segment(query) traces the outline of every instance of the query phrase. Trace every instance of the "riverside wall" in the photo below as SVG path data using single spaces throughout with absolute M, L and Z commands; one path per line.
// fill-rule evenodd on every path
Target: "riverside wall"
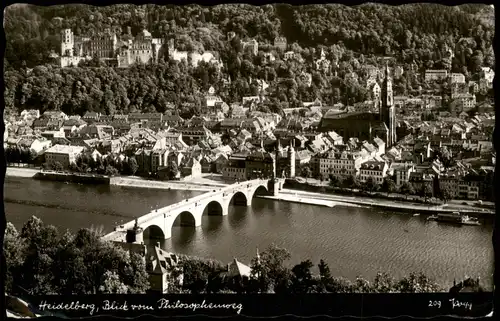
M 51 172 L 38 172 L 33 178 L 40 180 L 44 180 L 64 182 L 78 183 L 87 184 L 110 184 L 110 178 L 107 176 L 96 175 L 80 174 L 74 174 Z

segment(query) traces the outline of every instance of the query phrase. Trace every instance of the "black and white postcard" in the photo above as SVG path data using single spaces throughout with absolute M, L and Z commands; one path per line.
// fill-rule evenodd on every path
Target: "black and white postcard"
M 3 241 L 6 312 L 9 318 L 52 316 L 64 318 L 159 316 L 236 316 L 259 317 L 327 315 L 331 316 L 428 318 L 433 316 L 482 317 L 492 314 L 494 282 L 495 152 L 493 141 L 495 125 L 494 75 L 495 6 L 480 3 L 447 6 L 431 2 L 394 5 L 380 3 L 348 4 L 225 3 L 215 4 L 43 4 L 7 4 L 2 22 L 5 30 L 3 144 L 6 166 L 3 195 L 6 226 Z

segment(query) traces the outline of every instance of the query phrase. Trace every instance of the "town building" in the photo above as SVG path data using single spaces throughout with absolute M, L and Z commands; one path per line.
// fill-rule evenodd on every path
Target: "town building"
M 40 111 L 38 110 L 23 110 L 20 115 L 23 120 L 34 119 L 32 120 L 40 118 Z
M 452 98 L 453 100 L 450 104 L 450 105 L 449 109 L 452 114 L 458 114 L 462 112 L 467 112 L 475 108 L 476 104 L 476 96 L 473 94 L 462 94 L 460 95 L 456 95 Z
M 331 62 L 327 59 L 324 51 L 322 47 L 319 59 L 315 61 L 316 69 L 316 70 L 324 72 L 328 72 L 330 68 Z
M 368 161 L 360 165 L 359 174 L 359 178 L 361 182 L 366 182 L 372 176 L 374 183 L 381 185 L 386 177 L 388 168 L 388 163 L 381 161 Z
M 242 45 L 244 50 L 247 50 L 255 56 L 258 54 L 259 43 L 254 39 L 251 40 L 247 42 L 243 42 L 242 40 Z
M 262 179 L 276 177 L 276 161 L 275 156 L 271 153 L 267 152 L 261 148 L 260 150 L 255 151 L 251 153 L 247 156 L 245 161 L 246 175 L 246 179 L 250 180 L 262 178 Z
M 495 73 L 492 68 L 488 67 L 483 67 L 482 69 L 481 67 L 481 71 L 480 75 L 482 79 L 486 80 L 487 84 L 490 85 L 492 84 L 494 79 Z
M 182 270 L 180 267 L 180 259 L 176 254 L 167 252 L 162 250 L 159 243 L 153 244 L 142 244 L 127 242 L 115 242 L 115 244 L 121 247 L 125 250 L 131 253 L 135 253 L 140 255 L 144 261 L 150 286 L 149 292 L 156 293 L 168 293 L 171 286 L 175 285 L 180 286 L 183 284 L 183 275 Z
M 84 147 L 79 146 L 55 145 L 45 151 L 45 158 L 47 163 L 53 163 L 57 162 L 61 164 L 64 168 L 68 169 L 70 165 L 75 163 L 78 156 L 84 151 Z
M 280 50 L 285 51 L 287 47 L 287 39 L 284 37 L 276 37 L 274 40 L 274 47 L 278 48 Z
M 185 177 L 193 178 L 200 177 L 202 172 L 202 168 L 200 162 L 192 156 L 184 165 L 181 169 L 182 176 Z
M 322 156 L 319 157 L 319 162 L 318 167 L 314 166 L 319 172 L 313 174 L 320 177 L 328 177 L 331 173 L 335 176 L 345 177 L 353 175 L 357 176 L 362 163 L 368 160 L 366 156 L 365 158 L 360 152 L 356 151 L 351 151 L 345 150 L 341 152 L 337 151 L 331 151 Z M 310 160 L 313 162 L 314 157 Z
M 455 83 L 465 84 L 465 78 L 464 74 L 460 73 L 451 73 L 450 76 L 450 81 L 453 85 Z
M 116 34 L 110 32 L 109 29 L 104 31 L 103 35 L 96 37 L 89 38 L 85 37 L 76 37 L 71 29 L 63 29 L 61 36 L 61 54 L 59 58 L 60 66 L 62 67 L 77 66 L 82 61 L 88 60 L 94 57 L 106 62 L 116 65 L 117 61 L 116 53 L 119 47 L 119 42 Z
M 122 42 L 121 46 L 115 49 L 120 53 L 117 56 L 117 61 L 118 67 L 128 67 L 136 63 L 143 64 L 151 62 L 158 62 L 160 50 L 164 44 L 164 40 L 159 38 L 153 38 L 150 32 L 144 29 L 136 35 L 135 39 Z
M 222 162 L 224 163 L 222 169 L 222 175 L 224 179 L 237 180 L 242 181 L 246 180 L 247 176 L 246 171 L 246 163 L 245 165 L 247 155 L 233 154 L 228 158 L 227 162 Z
M 426 70 L 425 72 L 425 76 L 424 80 L 427 82 L 445 79 L 448 77 L 448 71 L 444 69 L 440 70 Z
M 395 178 L 395 183 L 397 187 L 401 186 L 405 183 L 409 182 L 409 180 L 411 173 L 415 171 L 415 167 L 413 164 L 403 163 L 393 163 L 390 168 Z

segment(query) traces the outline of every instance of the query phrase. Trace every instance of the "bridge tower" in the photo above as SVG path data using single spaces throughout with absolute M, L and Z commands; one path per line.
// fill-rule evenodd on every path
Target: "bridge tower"
M 284 180 L 274 177 L 268 181 L 268 190 L 270 194 L 270 195 L 275 196 L 279 195 L 280 192 L 283 186 L 283 182 Z
M 143 241 L 143 230 L 142 228 L 138 226 L 138 220 L 136 217 L 135 222 L 135 224 L 133 228 L 127 230 L 126 238 L 126 242 L 129 243 L 142 243 Z

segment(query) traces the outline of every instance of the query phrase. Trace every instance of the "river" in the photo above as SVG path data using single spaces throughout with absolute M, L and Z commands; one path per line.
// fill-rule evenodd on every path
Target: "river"
M 451 286 L 454 278 L 461 280 L 466 276 L 480 276 L 484 287 L 492 290 L 493 257 L 492 236 L 493 224 L 489 223 L 478 226 L 455 226 L 425 221 L 425 217 L 414 217 L 407 214 L 353 207 L 322 207 L 254 198 L 251 207 L 230 207 L 228 217 L 203 216 L 203 225 L 199 228 L 174 226 L 172 232 L 172 238 L 162 242 L 161 246 L 169 251 L 218 259 L 227 263 L 235 257 L 248 265 L 258 249 L 262 252 L 271 242 L 288 249 L 292 254 L 291 265 L 310 258 L 315 265 L 323 258 L 329 265 L 333 275 L 346 277 L 353 280 L 359 275 L 372 280 L 378 271 L 385 271 L 398 278 L 411 272 L 422 272 L 444 285 Z M 102 227 L 106 231 L 110 231 L 121 222 L 129 221 L 139 214 L 148 212 L 154 207 L 162 207 L 202 193 L 203 192 L 144 189 L 101 185 L 97 186 L 68 184 L 57 182 L 39 181 L 27 178 L 7 177 L 5 183 L 4 202 L 7 219 L 19 229 L 33 214 L 48 224 L 74 231 L 86 227 Z

